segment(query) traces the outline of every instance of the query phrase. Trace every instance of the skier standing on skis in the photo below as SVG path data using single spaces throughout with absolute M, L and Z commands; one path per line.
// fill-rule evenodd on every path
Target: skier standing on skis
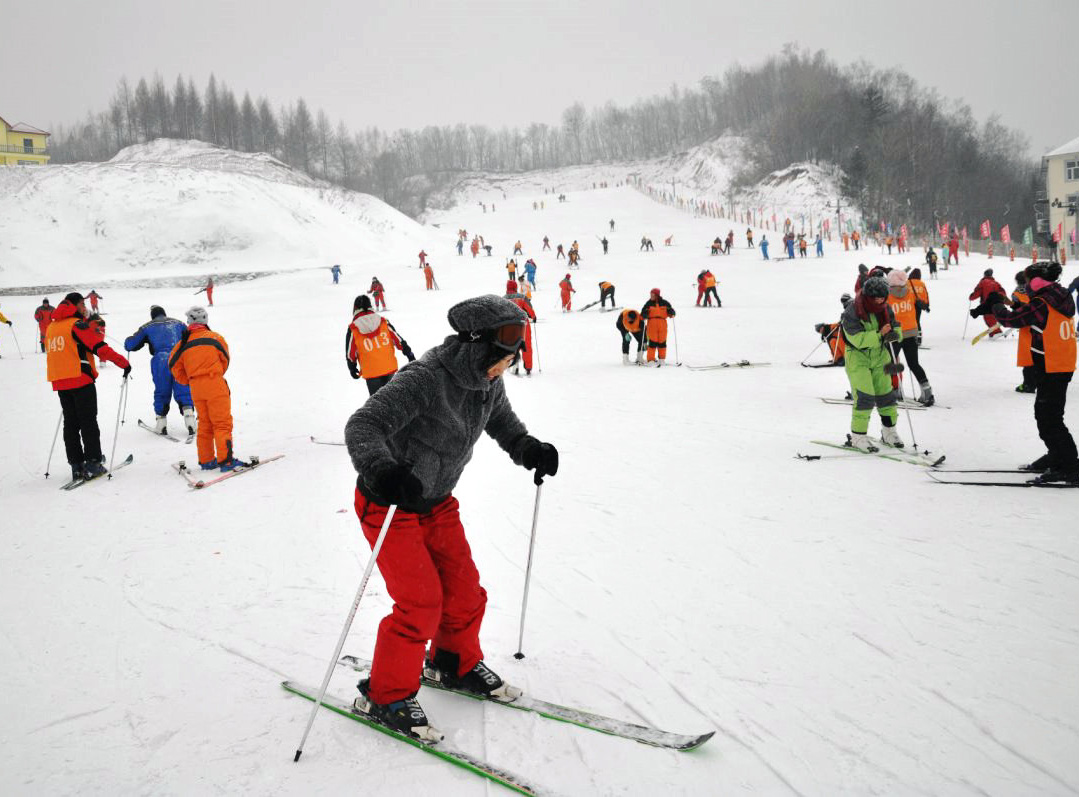
M 93 288 L 86 298 L 90 300 L 91 310 L 92 313 L 97 313 L 99 309 L 99 301 L 103 299 Z
M 54 309 L 51 305 L 48 298 L 44 297 L 42 304 L 35 311 L 34 318 L 39 328 L 39 340 L 41 353 L 46 351 L 46 331 L 51 320 L 52 313 Z
M 156 418 L 155 432 L 167 436 L 167 419 L 170 403 L 174 398 L 181 413 L 189 435 L 195 435 L 197 428 L 190 388 L 174 379 L 168 363 L 170 353 L 182 337 L 185 329 L 183 322 L 168 317 L 162 307 L 155 305 L 150 308 L 151 320 L 142 326 L 124 341 L 125 351 L 132 352 L 140 350 L 144 345 L 148 346 L 151 357 L 151 373 L 154 384 L 153 404 Z
M 1042 474 L 1033 481 L 1041 483 L 1061 482 L 1079 485 L 1079 457 L 1074 440 L 1064 421 L 1067 390 L 1076 366 L 1077 347 L 1075 329 L 1076 306 L 1070 294 L 1057 282 L 1062 270 L 1060 264 L 1041 261 L 1025 268 L 1031 301 L 1014 310 L 1009 310 L 1002 301 L 994 307 L 994 314 L 1001 326 L 1031 329 L 1031 354 L 1038 382 L 1034 407 L 1034 413 L 1039 435 L 1048 452 L 1024 468 Z
M 520 365 L 523 363 L 527 377 L 531 375 L 533 364 L 533 349 L 531 325 L 536 321 L 536 314 L 529 298 L 522 294 L 516 292 L 515 288 L 508 285 L 506 297 L 520 308 L 528 317 L 525 326 L 524 346 L 521 351 L 521 357 L 513 364 L 513 371 L 514 375 L 520 376 Z
M 1038 375 L 1034 366 L 1033 354 L 1031 350 L 1032 342 L 1032 331 L 1029 326 L 1020 328 L 1018 334 L 1017 357 L 1017 366 L 1021 368 L 1022 383 L 1014 389 L 1020 393 L 1036 393 L 1038 381 Z M 1029 283 L 1025 271 L 1020 271 L 1015 276 L 1017 286 L 1012 295 L 1012 308 L 1016 309 L 1030 302 L 1030 294 Z M 1069 295 L 1071 290 L 1069 285 Z
M 333 281 L 333 284 L 339 284 L 339 279 L 341 272 L 341 268 L 339 264 L 335 264 L 330 268 Z
M 653 288 L 650 292 L 650 298 L 643 306 L 640 315 L 645 320 L 648 351 L 647 356 L 647 363 L 660 367 L 666 362 L 667 318 L 675 318 L 675 311 L 668 301 L 662 297 L 658 288 Z
M 386 305 L 384 295 L 385 290 L 382 284 L 377 277 L 373 277 L 368 291 L 374 299 L 374 306 L 377 310 L 381 304 L 381 309 L 386 310 Z
M 889 288 L 888 303 L 893 315 L 902 331 L 902 338 L 897 347 L 903 354 L 909 369 L 918 383 L 920 391 L 917 401 L 925 406 L 930 406 L 935 402 L 933 392 L 924 369 L 920 366 L 918 354 L 919 348 L 919 332 L 916 309 L 917 297 L 909 283 L 907 274 L 899 269 L 893 269 L 886 277 Z
M 872 452 L 878 450 L 866 436 L 872 411 L 875 406 L 882 420 L 882 441 L 888 446 L 903 447 L 895 427 L 897 421 L 896 396 L 890 376 L 902 368 L 893 361 L 887 344 L 900 341 L 902 333 L 887 302 L 889 291 L 887 282 L 882 277 L 873 277 L 866 280 L 857 296 L 846 307 L 841 318 L 841 333 L 845 344 L 844 367 L 850 383 L 853 400 L 850 445 L 863 451 Z
M 524 271 L 528 281 L 532 289 L 536 289 L 535 274 L 536 274 L 537 266 L 533 259 L 529 257 L 524 266 Z
M 713 298 L 717 307 L 722 307 L 722 303 L 718 295 L 717 288 L 718 280 L 711 271 L 706 269 L 703 273 L 704 277 L 705 299 L 706 305 L 710 306 Z
M 914 268 L 909 273 L 908 282 L 915 295 L 916 303 L 916 321 L 918 328 L 919 345 L 921 345 L 922 335 L 922 329 L 920 321 L 922 312 L 930 312 L 930 301 L 927 287 L 922 279 L 922 274 L 920 268 Z
M 524 342 L 526 314 L 512 302 L 497 296 L 480 296 L 452 306 L 447 316 L 454 333 L 409 366 L 354 413 L 345 428 L 346 445 L 358 475 L 354 506 L 366 539 L 373 547 L 391 504 L 397 507 L 377 560 L 394 608 L 380 624 L 369 678 L 360 681 L 356 709 L 401 732 L 434 741 L 440 739 L 416 698 L 425 661 L 446 686 L 507 700 L 515 699 L 521 692 L 503 682 L 484 662 L 479 637 L 487 599 L 468 544 L 453 491 L 482 431 L 491 436 L 515 463 L 535 472 L 536 483 L 559 470 L 557 448 L 530 436 L 510 405 L 501 376 L 515 361 Z
M 195 306 L 186 312 L 187 327 L 169 355 L 168 364 L 174 378 L 179 384 L 189 386 L 198 417 L 196 445 L 200 467 L 204 470 L 219 468 L 224 473 L 250 464 L 235 457 L 232 438 L 233 425 L 230 388 L 224 377 L 230 363 L 230 355 L 227 343 L 223 337 L 208 327 L 208 314 L 204 308 Z
M 63 416 L 63 434 L 67 459 L 72 469 L 72 480 L 96 478 L 106 473 L 100 442 L 100 432 L 97 420 L 97 396 L 95 383 L 98 373 L 94 357 L 111 361 L 123 370 L 124 379 L 131 373 L 130 362 L 106 344 L 101 330 L 88 322 L 84 299 L 81 294 L 74 292 L 68 294 L 53 312 L 52 320 L 46 331 L 47 353 L 47 378 L 60 400 Z
M 571 276 L 568 272 L 559 284 L 561 295 L 562 312 L 571 312 L 571 294 L 576 292 L 572 285 Z
M 621 335 L 622 343 L 623 365 L 630 365 L 629 350 L 630 341 L 635 339 L 637 344 L 636 361 L 639 365 L 642 361 L 643 327 L 641 316 L 635 309 L 625 309 L 616 321 L 616 327 Z
M 410 347 L 388 320 L 373 311 L 370 298 L 361 294 L 355 298 L 353 309 L 354 315 L 346 333 L 346 364 L 353 379 L 365 378 L 370 396 L 390 381 L 398 369 L 395 349 L 401 350 L 410 363 L 416 359 Z

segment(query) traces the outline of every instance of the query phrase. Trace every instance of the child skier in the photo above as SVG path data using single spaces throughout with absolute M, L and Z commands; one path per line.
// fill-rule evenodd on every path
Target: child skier
M 353 379 L 364 378 L 371 396 L 388 382 L 397 371 L 397 361 L 394 349 L 400 350 L 410 362 L 415 360 L 412 350 L 388 320 L 374 312 L 369 298 L 365 295 L 355 297 L 353 309 L 354 315 L 346 333 L 346 364 Z

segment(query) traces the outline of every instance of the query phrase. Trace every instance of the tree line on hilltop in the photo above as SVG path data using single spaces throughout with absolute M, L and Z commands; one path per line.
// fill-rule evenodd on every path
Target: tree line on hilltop
M 422 174 L 434 179 L 462 171 L 516 172 L 588 163 L 624 161 L 669 155 L 728 133 L 745 137 L 753 158 L 737 179 L 744 185 L 797 161 L 829 161 L 845 169 L 844 189 L 866 217 L 932 230 L 937 219 L 973 226 L 988 218 L 995 226 L 1029 224 L 1038 172 L 1025 138 L 993 117 L 978 126 L 968 106 L 942 98 L 898 69 L 878 70 L 862 62 L 843 68 L 821 51 L 812 54 L 789 45 L 756 67 L 732 66 L 720 77 L 704 77 L 695 89 L 678 89 L 622 107 L 612 102 L 589 111 L 578 101 L 564 110 L 560 124 L 532 123 L 525 129 L 458 124 L 387 133 L 375 127 L 353 132 L 342 121 L 334 125 L 323 109 L 313 113 L 303 98 L 275 109 L 264 96 L 254 101 L 246 91 L 241 98 L 212 74 L 201 93 L 191 78 L 178 77 L 170 89 L 159 75 L 134 86 L 122 78 L 106 110 L 90 114 L 83 123 L 57 129 L 51 144 L 54 163 L 107 160 L 126 146 L 162 137 L 196 139 L 244 152 L 266 152 L 315 177 L 375 195 L 396 206 L 417 206 L 405 179 Z

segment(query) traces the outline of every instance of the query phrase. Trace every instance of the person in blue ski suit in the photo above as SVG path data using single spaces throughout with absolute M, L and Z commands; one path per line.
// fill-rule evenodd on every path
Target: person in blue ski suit
M 124 342 L 124 349 L 133 353 L 148 344 L 151 357 L 151 371 L 155 387 L 154 394 L 154 408 L 156 416 L 156 432 L 163 435 L 168 434 L 166 424 L 170 401 L 173 397 L 182 412 L 188 435 L 195 435 L 197 427 L 193 404 L 189 387 L 175 381 L 168 365 L 169 354 L 184 333 L 185 327 L 183 322 L 167 317 L 163 307 L 155 305 L 150 308 L 151 320 L 142 326 Z
M 537 267 L 533 259 L 530 258 L 525 264 L 524 267 L 525 275 L 532 289 L 536 289 L 535 278 Z
M 760 250 L 762 253 L 764 260 L 769 260 L 768 247 L 769 249 L 769 243 L 766 237 L 766 235 L 762 235 L 759 245 Z
M 785 243 L 788 259 L 793 260 L 795 257 L 795 250 L 794 252 L 795 245 L 793 233 L 789 233 L 786 237 Z
M 341 271 L 341 267 L 336 264 L 331 267 L 331 271 L 333 279 L 333 284 L 339 284 L 339 278 Z

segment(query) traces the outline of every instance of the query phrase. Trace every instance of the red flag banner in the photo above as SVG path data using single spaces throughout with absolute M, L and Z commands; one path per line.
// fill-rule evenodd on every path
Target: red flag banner
M 990 223 L 987 219 L 981 223 L 980 228 L 980 232 L 982 239 L 991 238 L 991 228 Z
M 944 222 L 941 227 L 941 238 L 947 238 L 949 233 L 949 222 Z
M 1005 225 L 1000 232 L 1002 244 L 1003 243 L 1007 244 L 1011 242 L 1010 225 Z
M 900 237 L 904 239 L 908 238 L 908 229 L 906 224 L 902 224 L 900 228 Z
M 1059 243 L 1062 239 L 1063 235 L 1062 226 L 1062 222 L 1060 222 L 1057 227 L 1053 234 L 1052 239 L 1054 243 Z

